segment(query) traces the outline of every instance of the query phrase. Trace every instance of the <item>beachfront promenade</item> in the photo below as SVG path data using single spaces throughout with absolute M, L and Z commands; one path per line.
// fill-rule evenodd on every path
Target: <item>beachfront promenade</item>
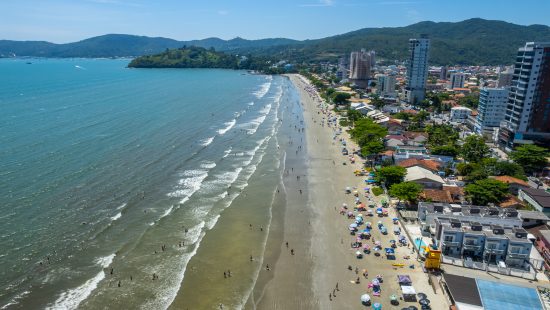
M 310 243 L 311 261 L 313 265 L 313 284 L 314 302 L 309 304 L 319 309 L 356 309 L 362 307 L 360 297 L 367 293 L 371 299 L 371 304 L 380 303 L 384 309 L 401 309 L 410 305 L 420 308 L 418 302 L 406 302 L 399 299 L 402 295 L 400 286 L 397 280 L 397 275 L 409 275 L 416 292 L 426 293 L 434 309 L 444 309 L 448 308 L 445 298 L 440 290 L 435 293 L 419 263 L 409 241 L 410 248 L 406 246 L 395 247 L 395 260 L 387 260 L 384 248 L 390 248 L 390 240 L 398 240 L 398 236 L 393 233 L 394 226 L 392 218 L 396 217 L 395 210 L 390 207 L 388 217 L 367 216 L 367 212 L 353 212 L 356 204 L 356 197 L 352 194 L 346 194 L 345 189 L 349 187 L 358 191 L 358 199 L 368 207 L 369 199 L 378 207 L 383 199 L 388 200 L 384 194 L 377 197 L 373 195 L 366 196 L 364 178 L 355 176 L 354 171 L 363 168 L 363 163 L 358 156 L 353 164 L 349 157 L 341 154 L 342 145 L 339 139 L 346 140 L 348 150 L 358 149 L 344 129 L 340 135 L 334 136 L 339 124 L 333 123 L 330 127 L 327 120 L 336 115 L 324 105 L 314 89 L 303 77 L 291 74 L 290 79 L 299 91 L 304 113 L 308 154 L 308 206 L 313 214 L 311 221 L 312 234 Z M 372 222 L 371 239 L 363 240 L 361 249 L 351 248 L 359 234 L 351 235 L 348 226 L 356 221 L 341 212 L 344 203 L 353 214 L 364 213 L 364 222 Z M 379 274 L 382 278 L 379 297 L 373 292 L 372 281 Z M 356 250 L 362 250 L 366 243 L 372 251 L 359 260 L 356 256 Z M 282 268 L 292 268 L 292 264 L 284 254 L 280 260 Z M 382 234 L 376 225 L 380 220 L 387 229 L 388 234 Z M 279 303 L 273 303 L 273 306 L 295 308 L 281 299 Z M 276 264 L 273 281 L 284 283 L 284 279 L 279 277 Z M 373 253 L 375 242 L 379 242 L 381 249 L 378 256 Z M 399 305 L 392 305 L 390 298 L 393 294 L 398 296 Z M 364 229 L 366 225 L 361 225 L 359 231 Z M 403 264 L 395 267 L 391 264 Z M 365 270 L 368 276 L 362 275 Z

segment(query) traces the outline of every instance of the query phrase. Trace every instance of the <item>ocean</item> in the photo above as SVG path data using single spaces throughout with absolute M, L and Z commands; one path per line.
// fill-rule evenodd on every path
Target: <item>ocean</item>
M 244 71 L 205 69 L 127 69 L 128 59 L 0 59 L 0 299 L 0 309 L 104 309 L 117 307 L 126 309 L 213 308 L 221 304 L 231 308 L 244 308 L 260 270 L 276 194 L 280 185 L 288 141 L 294 139 L 291 121 L 298 122 L 301 114 L 296 91 L 285 77 L 250 74 Z M 233 282 L 229 287 L 221 273 L 231 268 Z

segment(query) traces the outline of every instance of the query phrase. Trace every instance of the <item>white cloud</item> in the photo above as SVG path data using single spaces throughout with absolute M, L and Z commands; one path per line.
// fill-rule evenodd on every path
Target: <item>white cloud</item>
M 319 0 L 318 3 L 304 4 L 298 5 L 301 7 L 323 7 L 334 6 L 334 0 Z

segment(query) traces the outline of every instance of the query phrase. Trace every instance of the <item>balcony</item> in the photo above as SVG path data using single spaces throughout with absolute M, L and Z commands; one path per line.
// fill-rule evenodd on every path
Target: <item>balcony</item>
M 444 241 L 442 242 L 443 246 L 450 247 L 456 247 L 460 246 L 460 243 L 459 242 L 451 241 Z
M 475 244 L 463 244 L 463 249 L 468 250 L 476 250 L 476 251 L 481 249 L 482 247 L 481 245 Z
M 489 255 L 490 254 L 495 254 L 497 255 L 506 253 L 504 249 L 492 248 L 488 248 L 486 246 L 484 252 Z
M 513 252 L 508 252 L 507 255 L 508 258 L 514 258 L 518 259 L 522 258 L 524 259 L 529 258 L 530 253 Z

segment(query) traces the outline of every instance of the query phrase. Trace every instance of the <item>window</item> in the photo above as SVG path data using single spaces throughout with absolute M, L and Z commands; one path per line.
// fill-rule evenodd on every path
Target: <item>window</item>
M 444 241 L 449 242 L 453 242 L 453 236 L 445 236 L 444 239 Z

